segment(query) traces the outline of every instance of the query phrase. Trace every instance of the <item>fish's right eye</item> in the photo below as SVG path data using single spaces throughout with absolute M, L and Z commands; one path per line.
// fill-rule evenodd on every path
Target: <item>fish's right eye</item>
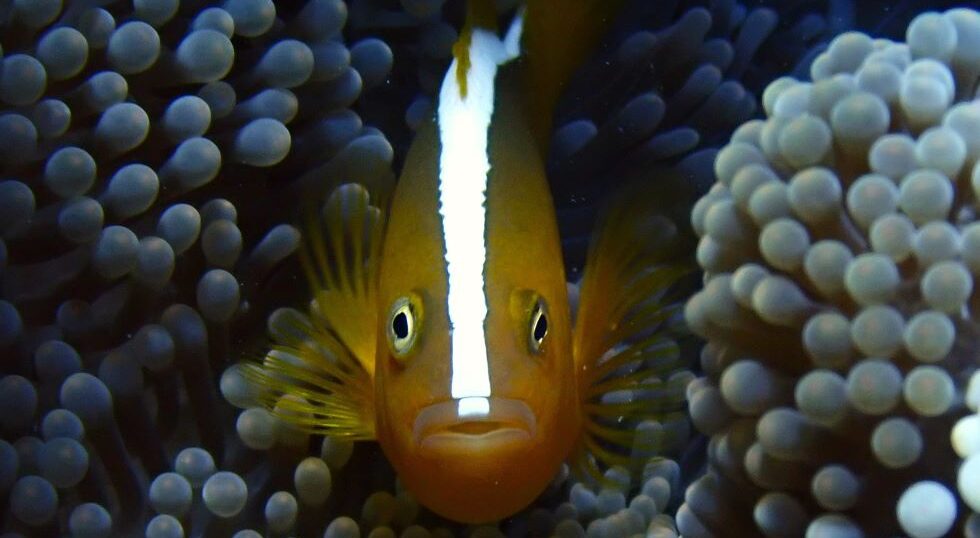
M 387 332 L 389 347 L 395 359 L 403 363 L 413 352 L 417 342 L 421 319 L 421 305 L 416 296 L 409 295 L 398 298 L 393 304 L 391 308 L 387 326 Z

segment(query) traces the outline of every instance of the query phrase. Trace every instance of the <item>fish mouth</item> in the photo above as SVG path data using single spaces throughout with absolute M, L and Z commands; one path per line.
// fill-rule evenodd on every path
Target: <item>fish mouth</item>
M 419 411 L 414 422 L 413 435 L 417 446 L 423 450 L 445 451 L 500 448 L 507 446 L 520 446 L 530 441 L 536 432 L 536 418 L 530 407 L 521 400 L 493 397 L 470 397 L 444 401 L 424 407 Z

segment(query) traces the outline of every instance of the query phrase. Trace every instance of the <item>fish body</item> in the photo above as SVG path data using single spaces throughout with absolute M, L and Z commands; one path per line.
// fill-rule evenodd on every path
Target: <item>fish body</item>
M 520 15 L 506 37 L 498 37 L 492 2 L 475 0 L 441 91 L 437 113 L 419 129 L 389 202 L 373 206 L 366 188 L 345 184 L 327 202 L 321 229 L 312 229 L 307 265 L 315 291 L 310 324 L 303 329 L 309 338 L 284 350 L 300 358 L 292 363 L 273 357 L 252 368 L 253 378 L 270 393 L 270 408 L 286 393 L 304 397 L 282 416 L 321 434 L 377 440 L 404 483 L 423 505 L 446 517 L 471 524 L 510 516 L 532 502 L 555 476 L 564 460 L 583 466 L 626 461 L 632 433 L 608 425 L 647 410 L 640 403 L 605 407 L 597 390 L 642 389 L 647 381 L 635 374 L 618 381 L 612 373 L 648 356 L 632 346 L 649 346 L 663 335 L 654 330 L 671 315 L 660 299 L 677 274 L 673 269 L 658 272 L 659 254 L 672 237 L 659 220 L 637 219 L 638 207 L 608 219 L 589 254 L 578 321 L 588 327 L 573 327 L 559 234 L 544 166 L 546 138 L 540 125 L 549 124 L 552 104 L 528 99 L 528 70 L 545 63 L 556 69 L 545 52 L 518 57 Z M 647 231 L 668 241 L 649 250 L 642 247 Z M 573 3 L 585 14 L 607 3 L 578 0 Z M 634 355 L 609 351 L 630 338 Z M 528 18 L 546 3 L 528 4 Z M 557 96 L 555 80 L 540 83 Z M 673 361 L 675 349 L 655 351 Z M 621 323 L 631 312 L 640 317 Z
M 578 438 L 580 409 L 571 348 L 571 324 L 560 242 L 542 162 L 516 96 L 519 65 L 511 65 L 498 74 L 492 129 L 488 138 L 490 168 L 485 195 L 485 231 L 458 238 L 463 256 L 473 257 L 485 241 L 485 262 L 474 268 L 473 284 L 463 278 L 450 279 L 451 270 L 465 271 L 467 267 L 449 267 L 455 261 L 447 251 L 446 219 L 440 211 L 438 153 L 443 147 L 436 119 L 423 127 L 408 156 L 392 202 L 381 263 L 379 298 L 384 309 L 378 320 L 376 394 L 378 439 L 403 480 L 424 505 L 451 507 L 453 519 L 488 522 L 527 506 L 555 474 Z M 417 304 L 420 336 L 408 358 L 396 359 L 389 337 L 398 303 L 409 294 Z M 450 319 L 451 292 L 461 295 L 461 309 L 485 312 L 474 332 L 486 351 L 475 351 L 452 336 L 467 327 L 454 327 Z M 471 225 L 467 220 L 481 218 L 477 207 L 458 216 L 457 229 Z M 548 324 L 539 345 L 534 341 L 535 322 Z M 452 290 L 454 282 L 474 289 Z

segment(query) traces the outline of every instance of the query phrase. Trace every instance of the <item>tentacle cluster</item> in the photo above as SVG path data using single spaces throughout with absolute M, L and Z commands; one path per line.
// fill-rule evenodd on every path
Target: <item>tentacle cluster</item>
M 377 450 L 292 428 L 257 403 L 262 396 L 233 363 L 264 348 L 263 333 L 290 342 L 295 316 L 279 307 L 308 301 L 298 258 L 302 234 L 294 225 L 304 199 L 319 205 L 340 183 L 386 184 L 415 127 L 427 116 L 448 61 L 463 9 L 458 0 L 309 0 L 304 2 L 161 0 L 107 1 L 17 0 L 0 3 L 0 377 L 0 526 L 4 536 L 346 536 L 560 535 L 621 536 L 646 529 L 656 536 L 674 536 L 672 513 L 687 478 L 668 463 L 653 463 L 643 479 L 621 480 L 621 469 L 607 471 L 606 481 L 576 484 L 563 473 L 535 507 L 499 525 L 465 529 L 429 515 L 399 486 Z M 600 190 L 652 162 L 676 164 L 707 188 L 716 146 L 745 118 L 767 82 L 789 69 L 802 74 L 830 35 L 871 21 L 888 31 L 922 3 L 894 2 L 885 18 L 870 2 L 778 1 L 759 9 L 730 0 L 653 2 L 638 0 L 567 94 L 553 144 L 556 193 L 572 276 L 582 268 Z M 959 416 L 952 449 L 963 458 L 961 493 L 973 491 L 973 414 Z M 572 158 L 596 180 L 579 183 Z M 956 322 L 956 351 L 971 341 Z M 829 476 L 847 493 L 847 474 L 828 472 Z M 948 368 L 958 395 L 965 382 Z M 922 439 L 939 438 L 917 423 Z M 925 345 L 924 357 L 943 350 Z M 506 11 L 517 2 L 497 2 Z
M 265 0 L 230 0 L 212 7 L 189 1 L 80 2 L 54 1 L 5 3 L 0 12 L 0 350 L 4 357 L 0 387 L 0 497 L 10 504 L 0 531 L 23 535 L 129 536 L 229 535 L 247 526 L 275 533 L 317 530 L 328 522 L 297 516 L 298 504 L 323 506 L 303 491 L 322 491 L 326 467 L 314 462 L 293 470 L 308 454 L 309 436 L 284 427 L 268 414 L 252 408 L 236 418 L 218 392 L 239 403 L 256 398 L 237 370 L 221 372 L 258 345 L 267 313 L 294 294 L 300 231 L 289 224 L 301 198 L 315 199 L 348 174 L 371 186 L 391 177 L 392 147 L 350 108 L 364 91 L 382 84 L 392 64 L 391 50 L 379 38 L 347 43 L 341 33 L 348 21 L 348 6 L 340 0 L 315 0 L 290 7 Z M 259 457 L 254 448 L 269 449 L 270 458 Z
M 809 82 L 781 77 L 762 93 L 767 118 L 742 124 L 715 160 L 716 183 L 692 210 L 692 222 L 701 239 L 696 255 L 705 273 L 705 288 L 686 304 L 685 315 L 692 329 L 709 340 L 701 358 L 706 376 L 689 386 L 690 412 L 699 429 L 710 436 L 708 474 L 689 487 L 677 524 L 686 537 L 762 533 L 768 536 L 872 536 L 901 533 L 920 538 L 977 532 L 975 417 L 976 323 L 979 224 L 975 221 L 980 193 L 980 106 L 974 101 L 980 69 L 980 14 L 970 9 L 921 14 L 908 26 L 905 44 L 853 32 L 840 35 L 812 63 Z

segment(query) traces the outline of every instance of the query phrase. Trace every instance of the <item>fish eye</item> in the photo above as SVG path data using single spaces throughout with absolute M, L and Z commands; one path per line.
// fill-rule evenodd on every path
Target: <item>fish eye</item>
M 547 310 L 542 298 L 538 298 L 535 302 L 531 310 L 529 332 L 529 345 L 532 352 L 540 354 L 543 343 L 548 333 L 548 319 Z
M 396 299 L 391 308 L 387 328 L 388 343 L 393 356 L 400 362 L 404 362 L 415 348 L 421 320 L 421 303 L 413 294 Z

